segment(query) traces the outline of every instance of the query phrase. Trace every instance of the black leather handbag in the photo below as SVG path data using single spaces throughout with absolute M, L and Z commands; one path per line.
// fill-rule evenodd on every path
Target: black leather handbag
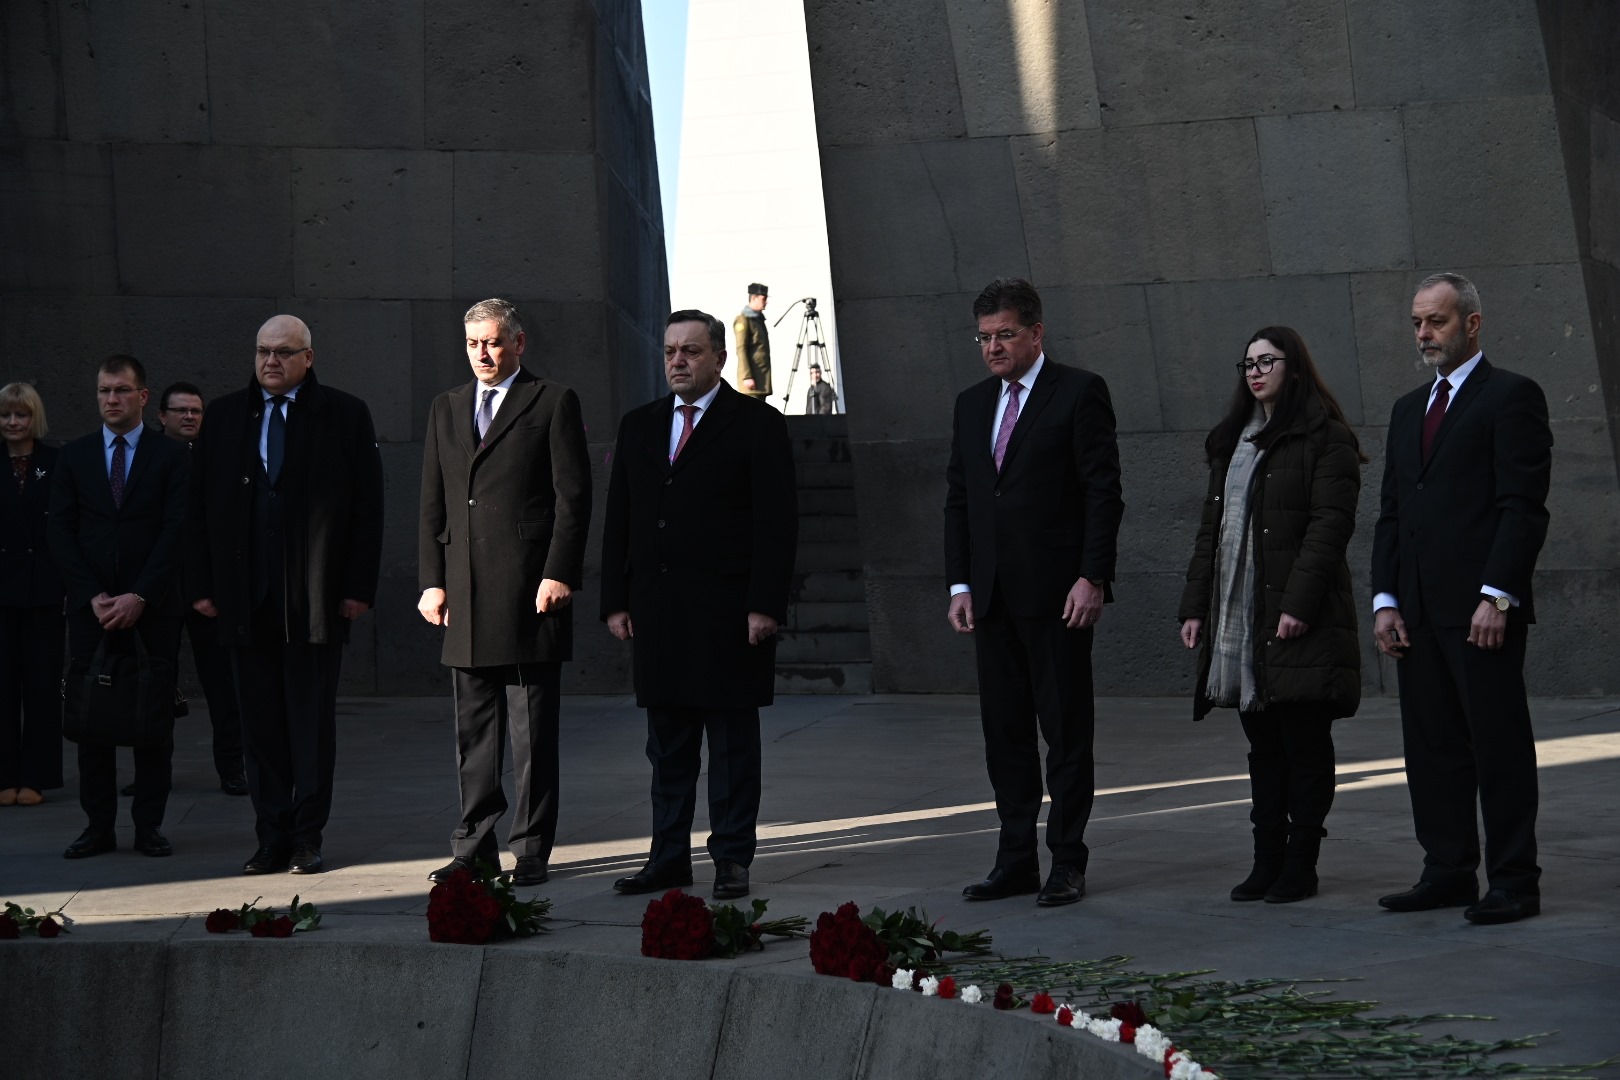
M 133 642 L 133 650 L 109 651 L 108 643 L 113 634 L 104 634 L 90 660 L 72 659 L 63 686 L 64 705 L 63 734 L 69 741 L 134 747 L 164 745 L 172 736 L 175 708 L 176 670 L 171 660 L 150 653 L 138 632 L 129 632 L 126 639 Z

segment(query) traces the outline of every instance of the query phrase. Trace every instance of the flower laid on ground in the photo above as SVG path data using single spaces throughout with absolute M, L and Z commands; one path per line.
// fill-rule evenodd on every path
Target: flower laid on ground
M 989 933 L 983 930 L 966 933 L 939 930 L 937 923 L 930 924 L 925 913 L 916 908 L 888 913 L 875 907 L 863 918 L 854 902 L 842 904 L 835 912 L 823 912 L 817 919 L 815 931 L 811 935 L 811 961 L 816 972 L 859 980 L 887 983 L 898 979 L 898 972 L 904 970 L 913 981 L 906 988 L 915 988 L 919 977 L 912 975 L 924 962 L 932 962 L 948 951 L 987 955 L 992 945 Z
M 805 936 L 808 920 L 801 916 L 764 921 L 768 900 L 754 899 L 747 913 L 733 904 L 712 905 L 677 888 L 650 902 L 642 920 L 642 955 L 656 958 L 694 960 L 711 956 L 730 958 L 745 952 L 763 950 L 763 936 L 793 937 Z
M 209 933 L 223 934 L 240 929 L 246 930 L 255 938 L 290 938 L 294 932 L 306 932 L 319 928 L 321 917 L 313 903 L 301 902 L 296 894 L 289 905 L 289 913 L 278 915 L 275 908 L 258 908 L 259 897 L 235 910 L 217 908 L 206 917 L 205 928 Z
M 14 940 L 26 933 L 33 933 L 42 938 L 54 938 L 67 931 L 72 922 L 60 908 L 54 911 L 38 913 L 32 908 L 26 908 L 8 900 L 0 914 L 0 940 Z
M 951 999 L 957 997 L 957 985 L 954 977 L 948 975 L 938 978 L 938 997 L 945 999 Z
M 970 985 L 961 991 L 960 997 L 963 1002 L 967 1004 L 976 1004 L 982 1001 L 983 997 L 982 990 L 976 985 Z
M 1041 1015 L 1052 1014 L 1057 1011 L 1057 1007 L 1050 995 L 1045 990 L 1035 994 L 1030 1003 L 1030 1008 L 1032 1013 Z
M 1074 1019 L 1074 1013 L 1068 1005 L 1063 1005 L 1057 1009 L 1055 1017 L 1058 1023 L 1062 1026 L 1068 1027 L 1073 1025 Z
M 921 979 L 918 988 L 925 997 L 938 996 L 940 981 L 937 977 L 930 975 Z
M 549 900 L 534 898 L 524 901 L 518 900 L 510 881 L 502 876 L 497 866 L 481 862 L 476 869 L 460 868 L 436 884 L 430 892 L 427 914 L 430 940 L 435 942 L 480 945 L 505 938 L 531 936 L 545 931 L 543 923 L 551 906 Z
M 1140 1027 L 1149 1023 L 1149 1018 L 1140 1003 L 1136 1001 L 1114 1003 L 1110 1008 L 1110 1016 L 1134 1027 Z
M 1022 1003 L 1015 993 L 1013 987 L 1008 983 L 1003 982 L 997 988 L 992 1003 L 997 1010 L 1012 1010 L 1018 1008 Z

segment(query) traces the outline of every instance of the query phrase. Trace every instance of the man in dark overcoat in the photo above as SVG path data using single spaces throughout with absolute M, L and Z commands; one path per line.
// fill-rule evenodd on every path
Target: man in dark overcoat
M 257 849 L 243 866 L 244 873 L 321 873 L 323 834 L 330 814 L 336 751 L 336 698 L 343 650 L 352 623 L 374 605 L 381 557 L 383 474 L 372 418 L 363 400 L 318 382 L 309 328 L 297 317 L 279 314 L 263 324 L 257 335 L 254 376 L 245 389 L 217 399 L 193 448 L 194 481 L 186 584 L 196 610 L 217 620 L 222 640 L 232 651 L 242 709 L 246 772 L 256 816 Z
M 135 636 L 149 653 L 167 660 L 171 673 L 179 651 L 183 606 L 176 586 L 186 512 L 187 455 L 184 449 L 143 424 L 143 410 L 149 396 L 144 368 L 134 357 L 119 355 L 102 362 L 96 382 L 102 427 L 62 448 L 51 488 L 47 536 L 66 591 L 69 652 L 74 660 L 88 661 L 104 641 L 109 653 L 135 651 Z M 63 852 L 66 858 L 82 858 L 114 849 L 117 806 L 116 747 L 110 743 L 79 743 L 80 801 L 89 821 L 85 831 Z M 173 737 L 163 742 L 134 748 L 135 778 L 131 813 L 135 826 L 134 848 L 148 856 L 169 856 L 173 849 L 160 829 L 171 784 Z M 159 692 L 172 696 L 172 683 Z
M 990 900 L 1032 892 L 1046 906 L 1077 902 L 1084 894 L 1088 849 L 1083 838 L 1094 797 L 1092 642 L 1115 571 L 1117 535 L 1124 510 L 1114 416 L 1107 385 L 1096 373 L 1057 364 L 1045 355 L 1041 301 L 1032 284 L 1021 279 L 997 279 L 973 302 L 977 342 L 991 377 L 963 391 L 956 400 L 945 512 L 944 551 L 951 596 L 946 617 L 955 631 L 974 635 L 987 766 L 1002 828 L 995 864 L 986 878 L 963 889 L 968 900 Z M 1044 886 L 1040 879 L 1036 831 L 1043 793 L 1037 725 L 1047 744 L 1046 779 L 1051 801 L 1045 838 L 1053 861 Z
M 1477 287 L 1461 275 L 1441 273 L 1420 281 L 1410 312 L 1420 357 L 1436 376 L 1392 406 L 1372 564 L 1376 645 L 1397 663 L 1407 775 L 1417 838 L 1425 853 L 1421 878 L 1411 889 L 1380 898 L 1381 907 L 1400 912 L 1466 905 L 1464 917 L 1474 923 L 1506 923 L 1540 913 L 1535 823 L 1538 801 L 1536 750 L 1523 670 L 1529 627 L 1535 620 L 1531 578 L 1548 530 L 1552 435 L 1544 392 L 1532 379 L 1491 365 L 1480 348 L 1481 308 Z M 1481 898 L 1476 874 L 1481 860 L 1476 814 L 1484 822 L 1487 893 Z
M 786 616 L 797 541 L 795 475 L 785 419 L 773 407 L 737 392 L 721 381 L 725 328 L 716 318 L 687 309 L 668 316 L 663 363 L 671 394 L 623 417 L 614 453 L 603 535 L 601 615 L 616 639 L 632 640 L 636 702 L 649 711 L 647 753 L 652 765 L 653 840 L 645 868 L 614 883 L 624 894 L 659 891 L 692 883 L 690 840 L 703 737 L 709 740 L 710 855 L 715 864 L 714 897 L 724 899 L 747 895 L 761 789 L 759 708 L 773 702 L 775 633 Z
M 452 669 L 461 819 L 451 838 L 452 860 L 429 875 L 435 881 L 480 861 L 500 865 L 494 826 L 508 807 L 502 787 L 503 755 L 508 729 L 512 741 L 516 803 L 507 841 L 516 859 L 512 883 L 525 887 L 545 882 L 556 830 L 559 775 L 560 664 L 572 658 L 572 593 L 580 587 L 591 506 L 590 464 L 579 400 L 574 390 L 535 375 L 519 364 L 527 343 L 517 310 L 508 301 L 493 299 L 475 304 L 464 316 L 465 341 L 474 381 L 438 396 L 432 403 L 424 445 L 419 538 L 420 612 L 428 622 L 444 628 L 441 662 Z

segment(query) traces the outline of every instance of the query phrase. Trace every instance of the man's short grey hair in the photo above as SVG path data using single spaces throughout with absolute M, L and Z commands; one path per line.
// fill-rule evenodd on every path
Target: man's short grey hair
M 691 321 L 703 322 L 706 326 L 712 349 L 717 355 L 725 353 L 725 338 L 726 328 L 720 320 L 712 315 L 696 309 L 683 309 L 671 313 L 667 318 L 666 326 Z
M 1481 313 L 1481 302 L 1477 287 L 1467 278 L 1459 274 L 1448 272 L 1440 272 L 1428 276 L 1419 282 L 1415 292 L 1421 292 L 1442 284 L 1450 285 L 1454 290 L 1457 297 L 1457 307 L 1459 316 L 1464 319 L 1473 314 Z
M 478 302 L 468 309 L 463 319 L 464 325 L 476 322 L 493 321 L 499 325 L 504 336 L 514 339 L 524 331 L 517 308 L 511 302 L 498 298 L 492 298 Z

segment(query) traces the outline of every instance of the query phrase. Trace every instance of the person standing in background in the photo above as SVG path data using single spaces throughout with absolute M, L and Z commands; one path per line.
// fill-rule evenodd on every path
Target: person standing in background
M 763 314 L 768 302 L 768 288 L 759 282 L 748 285 L 748 302 L 732 323 L 736 342 L 737 390 L 759 400 L 765 400 L 771 393 L 771 361 L 768 328 Z
M 823 373 L 819 364 L 813 362 L 809 367 L 809 372 L 811 384 L 807 391 L 806 408 L 806 415 L 831 415 L 837 413 L 837 394 L 830 384 L 823 380 Z

